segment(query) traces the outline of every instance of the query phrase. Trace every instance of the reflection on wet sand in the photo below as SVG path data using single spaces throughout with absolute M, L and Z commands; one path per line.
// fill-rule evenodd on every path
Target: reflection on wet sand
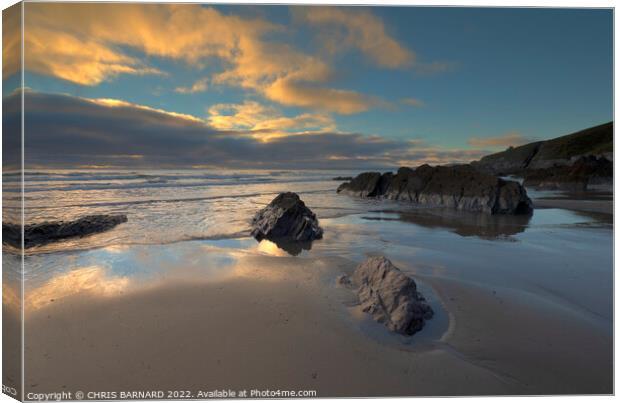
M 27 291 L 24 301 L 25 307 L 27 311 L 37 310 L 48 305 L 57 299 L 71 296 L 86 292 L 94 296 L 103 297 L 117 296 L 123 293 L 129 285 L 130 281 L 128 277 L 110 277 L 102 267 L 95 266 L 76 269 L 70 272 L 61 274 L 54 277 L 43 285 L 31 290 Z
M 257 249 L 259 252 L 275 256 L 287 256 L 285 255 L 297 256 L 304 251 L 310 251 L 312 247 L 312 241 L 297 242 L 276 240 L 271 241 L 264 239 L 258 243 Z
M 444 228 L 464 237 L 475 236 L 485 239 L 492 239 L 507 238 L 511 236 L 525 231 L 531 219 L 531 215 L 499 215 L 479 214 L 441 209 L 414 209 L 406 211 L 379 211 L 377 216 L 363 216 L 365 220 L 396 221 L 408 222 L 428 228 Z M 380 213 L 389 213 L 387 217 Z

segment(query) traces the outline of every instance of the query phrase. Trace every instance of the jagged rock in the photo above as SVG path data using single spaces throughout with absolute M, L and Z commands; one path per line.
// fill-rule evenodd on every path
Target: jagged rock
M 527 170 L 524 180 L 524 185 L 541 189 L 582 191 L 590 189 L 603 188 L 607 188 L 611 189 L 613 185 L 613 163 L 604 157 L 587 156 L 578 158 L 572 165 L 564 165 L 554 166 L 547 168 Z
M 517 182 L 508 181 L 481 172 L 470 165 L 442 166 L 432 167 L 428 165 L 423 165 L 415 169 L 401 167 L 396 174 L 388 173 L 369 172 L 360 174 L 350 182 L 345 182 L 338 187 L 337 192 L 363 197 L 381 197 L 393 200 L 401 200 L 428 206 L 453 208 L 459 210 L 497 214 L 526 214 L 532 212 L 532 204 L 526 193 L 525 189 Z
M 417 290 L 417 286 L 414 280 L 403 273 L 392 264 L 390 260 L 382 256 L 369 258 L 357 267 L 351 278 L 339 278 L 338 283 L 345 286 L 351 284 L 358 287 L 357 292 L 359 302 L 363 311 L 369 313 L 377 322 L 382 323 L 391 331 L 407 335 L 412 335 L 422 329 L 428 319 L 433 318 L 433 311 L 424 298 Z
M 504 151 L 485 156 L 478 161 L 473 161 L 472 165 L 483 172 L 498 176 L 509 175 L 523 176 L 534 170 L 541 170 L 563 166 L 571 166 L 582 157 L 602 157 L 613 162 L 613 121 L 570 134 L 544 141 L 539 141 L 516 147 L 510 147 Z M 542 171 L 535 174 L 541 176 L 546 173 Z
M 24 228 L 24 244 L 25 248 L 42 245 L 69 238 L 80 237 L 102 232 L 109 230 L 118 225 L 127 221 L 126 215 L 90 215 L 71 221 L 46 222 L 35 224 L 27 224 Z M 21 228 L 18 224 L 2 223 L 3 243 L 19 248 L 21 247 Z
M 267 239 L 276 243 L 305 242 L 322 238 L 323 231 L 319 224 L 315 214 L 307 207 L 297 194 L 290 192 L 286 192 L 278 195 L 268 206 L 257 212 L 252 221 L 252 229 L 251 234 L 258 240 Z
M 478 161 L 470 163 L 482 172 L 498 176 L 511 175 L 522 175 L 523 173 L 539 150 L 543 143 L 542 141 L 539 141 L 516 147 L 510 147 L 505 151 L 485 156 Z

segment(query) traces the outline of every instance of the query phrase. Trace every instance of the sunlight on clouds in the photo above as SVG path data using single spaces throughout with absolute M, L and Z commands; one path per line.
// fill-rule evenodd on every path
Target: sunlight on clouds
M 343 90 L 313 86 L 302 83 L 286 78 L 282 78 L 275 81 L 265 89 L 265 93 L 268 99 L 287 105 L 331 111 L 341 114 L 351 114 L 364 112 L 375 106 L 383 105 L 386 103 L 376 98 L 372 98 L 354 91 Z
M 208 121 L 211 126 L 220 130 L 247 130 L 250 136 L 263 142 L 282 137 L 294 135 L 303 135 L 310 129 L 313 133 L 337 130 L 332 118 L 328 115 L 304 113 L 293 117 L 282 116 L 276 108 L 266 106 L 254 101 L 246 101 L 242 104 L 217 104 L 208 109 L 209 116 Z
M 349 91 L 316 86 L 326 82 L 332 77 L 333 73 L 327 64 L 315 57 L 300 53 L 288 46 L 262 43 L 251 38 L 239 41 L 240 54 L 233 62 L 236 67 L 214 76 L 214 83 L 232 85 L 254 90 L 268 99 L 284 105 L 331 111 L 342 114 L 349 114 L 363 112 L 377 104 L 376 100 L 354 91 Z
M 17 73 L 20 69 L 21 63 L 20 59 L 21 51 L 20 47 L 21 43 L 21 31 L 20 27 L 21 15 L 21 3 L 18 3 L 4 10 L 2 16 L 3 20 L 2 37 L 2 42 L 3 54 L 2 58 L 3 64 L 3 78 L 5 79 L 11 75 Z
M 181 93 L 184 94 L 191 94 L 201 92 L 205 92 L 208 88 L 208 78 L 204 78 L 195 82 L 192 86 L 188 87 L 179 87 L 175 88 L 175 92 Z
M 336 53 L 347 47 L 357 48 L 377 65 L 389 68 L 399 68 L 411 66 L 415 60 L 415 54 L 400 44 L 386 32 L 383 22 L 367 10 L 326 6 L 328 7 L 307 7 L 296 9 L 295 14 L 302 22 L 321 27 L 320 42 L 332 53 Z
M 166 115 L 173 117 L 198 123 L 204 123 L 204 120 L 188 114 L 173 112 L 138 104 L 131 103 L 126 101 L 116 99 L 100 98 L 93 99 L 89 98 L 81 98 L 87 101 L 98 105 L 115 108 L 116 107 L 128 107 L 140 109 Z
M 53 29 L 49 30 L 41 27 L 29 28 L 25 32 L 25 64 L 27 69 L 33 71 L 44 74 L 48 74 L 83 85 L 94 85 L 120 74 L 132 74 L 136 75 L 155 74 L 164 74 L 157 69 L 143 66 L 138 59 L 124 55 L 94 40 L 86 39 L 79 39 L 71 35 Z
M 208 57 L 217 57 L 229 60 L 235 56 L 237 38 L 247 36 L 253 37 L 275 29 L 274 24 L 261 20 L 245 20 L 234 16 L 222 15 L 216 10 L 194 5 L 137 4 L 108 4 L 28 3 L 27 8 L 25 48 L 27 68 L 44 74 L 48 74 L 81 84 L 94 85 L 119 73 L 138 74 L 157 73 L 157 70 L 140 65 L 140 61 L 123 53 L 118 46 L 126 46 L 138 49 L 149 55 L 183 60 L 191 64 L 201 65 Z
M 386 102 L 349 90 L 332 88 L 326 85 L 334 75 L 330 66 L 318 57 L 304 53 L 287 44 L 265 39 L 267 35 L 287 31 L 284 27 L 259 18 L 244 18 L 199 5 L 133 4 L 107 4 L 27 3 L 25 44 L 26 69 L 84 85 L 95 85 L 121 74 L 166 74 L 125 51 L 127 47 L 141 51 L 146 55 L 182 60 L 192 67 L 203 68 L 215 59 L 223 62 L 223 70 L 200 80 L 188 87 L 176 86 L 176 92 L 188 94 L 205 91 L 209 84 L 241 87 L 280 104 L 348 114 L 363 112 Z M 348 33 L 345 43 L 360 49 L 384 67 L 402 67 L 413 61 L 413 54 L 402 47 L 386 33 L 382 22 L 367 12 L 349 11 L 335 8 L 331 14 L 317 8 L 309 17 L 313 23 L 342 25 Z

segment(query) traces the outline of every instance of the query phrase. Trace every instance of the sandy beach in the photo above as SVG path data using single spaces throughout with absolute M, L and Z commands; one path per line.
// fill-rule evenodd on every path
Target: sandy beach
M 193 393 L 218 389 L 247 390 L 315 390 L 318 396 L 393 396 L 612 393 L 611 273 L 611 231 L 606 221 L 558 209 L 541 209 L 528 221 L 491 226 L 466 214 L 459 220 L 433 219 L 429 212 L 371 212 L 322 220 L 327 235 L 298 256 L 291 256 L 271 242 L 246 239 L 183 242 L 159 246 L 113 246 L 73 254 L 70 270 L 55 274 L 26 292 L 26 392 L 39 393 L 65 391 L 187 390 Z M 414 277 L 437 313 L 422 331 L 412 337 L 394 335 L 355 308 L 354 292 L 336 285 L 336 276 L 351 273 L 367 253 L 389 255 L 398 267 Z M 580 244 L 586 236 L 593 248 L 582 246 L 580 255 L 565 256 Z M 112 264 L 107 267 L 86 264 L 95 259 Z M 137 262 L 142 269 L 126 270 Z M 426 221 L 416 221 L 416 215 L 426 217 Z M 446 227 L 445 221 L 462 223 Z M 534 257 L 532 251 L 546 251 Z

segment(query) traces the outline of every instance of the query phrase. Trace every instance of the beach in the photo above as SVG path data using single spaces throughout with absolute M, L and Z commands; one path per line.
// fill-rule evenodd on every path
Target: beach
M 214 389 L 312 391 L 319 397 L 492 395 L 612 393 L 613 355 L 613 215 L 606 214 L 611 198 L 593 197 L 591 202 L 608 205 L 594 210 L 574 205 L 588 198 L 529 191 L 536 209 L 531 217 L 495 216 L 416 207 L 400 202 L 365 200 L 338 194 L 332 177 L 352 174 L 342 171 L 221 173 L 205 172 L 34 172 L 26 192 L 26 217 L 33 222 L 72 218 L 91 213 L 125 213 L 129 220 L 108 232 L 28 249 L 26 258 L 25 311 L 25 393 L 76 392 L 115 392 L 131 390 L 188 391 L 190 397 Z M 410 337 L 393 334 L 358 309 L 354 292 L 337 284 L 337 276 L 351 273 L 367 256 L 384 255 L 416 282 L 435 312 L 422 331 Z M 300 250 L 285 250 L 266 240 L 258 242 L 249 236 L 249 220 L 281 191 L 295 191 L 318 216 L 325 236 Z M 5 284 L 11 284 L 11 272 L 5 272 Z

